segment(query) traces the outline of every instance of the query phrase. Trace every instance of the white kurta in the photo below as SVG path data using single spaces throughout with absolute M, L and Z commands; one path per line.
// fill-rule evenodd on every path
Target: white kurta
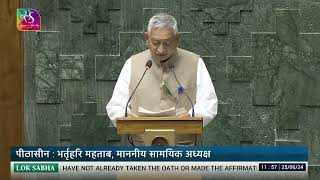
M 204 118 L 203 122 L 203 126 L 205 126 L 216 116 L 217 112 L 218 105 L 218 101 L 212 81 L 203 60 L 200 57 L 198 61 L 197 76 L 197 85 L 196 102 L 194 106 L 195 116 L 203 117 Z M 122 69 L 114 89 L 112 97 L 106 107 L 107 113 L 113 124 L 116 128 L 116 118 L 120 117 L 124 117 L 126 103 L 129 98 L 129 84 L 131 73 L 131 57 L 126 62 Z M 192 113 L 192 109 L 190 109 L 189 112 L 190 116 Z

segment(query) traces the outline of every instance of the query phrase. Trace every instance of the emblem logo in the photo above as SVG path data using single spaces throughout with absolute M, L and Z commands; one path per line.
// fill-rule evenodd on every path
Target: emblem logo
M 41 17 L 37 10 L 31 9 L 17 9 L 17 29 L 20 31 L 40 31 L 41 29 Z

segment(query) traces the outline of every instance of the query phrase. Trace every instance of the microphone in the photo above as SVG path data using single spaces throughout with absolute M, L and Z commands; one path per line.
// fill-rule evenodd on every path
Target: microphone
M 145 75 L 147 70 L 151 68 L 152 64 L 152 62 L 153 61 L 149 60 L 146 62 L 145 69 L 145 70 L 138 83 L 131 95 L 128 100 L 126 104 L 125 111 L 125 117 L 129 116 L 128 115 L 127 111 L 128 109 L 128 105 L 136 90 L 140 84 L 142 80 Z
M 187 97 L 189 101 L 192 106 L 192 117 L 195 117 L 194 106 L 192 102 L 190 97 L 189 97 L 188 93 L 183 90 L 183 91 Z M 180 82 L 177 78 L 174 70 L 174 65 L 170 65 L 170 67 L 174 75 L 174 77 L 177 82 L 180 88 L 181 86 L 183 89 L 183 87 Z

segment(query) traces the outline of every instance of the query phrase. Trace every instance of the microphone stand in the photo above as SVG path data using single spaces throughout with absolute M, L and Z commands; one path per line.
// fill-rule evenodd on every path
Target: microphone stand
M 152 62 L 150 59 L 146 64 L 146 68 L 137 85 L 131 95 L 126 104 L 125 111 L 125 117 L 128 117 L 128 111 L 127 113 L 128 107 L 128 105 L 135 92 L 140 84 L 142 80 L 145 75 L 147 70 L 152 66 Z
M 195 117 L 194 106 L 192 102 L 190 97 L 189 97 L 188 93 L 187 93 L 184 91 L 183 91 L 187 97 L 189 101 L 192 106 L 192 117 Z M 171 69 L 174 75 L 174 77 L 180 87 L 183 87 L 180 82 L 177 78 L 174 70 L 174 66 L 171 66 Z

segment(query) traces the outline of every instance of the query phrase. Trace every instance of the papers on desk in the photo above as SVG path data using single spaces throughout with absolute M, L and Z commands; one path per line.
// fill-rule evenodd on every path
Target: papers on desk
M 143 117 L 155 117 L 172 116 L 178 116 L 184 113 L 188 113 L 187 112 L 185 108 L 181 108 L 177 110 L 176 109 L 175 107 L 170 108 L 165 110 L 158 111 L 156 112 L 148 110 L 140 106 L 139 107 L 137 115 Z
M 153 117 L 170 116 L 174 116 L 176 115 L 176 111 L 175 107 L 173 107 L 169 109 L 163 110 L 156 112 L 148 110 L 140 106 L 139 107 L 138 112 L 138 116 L 147 117 Z

